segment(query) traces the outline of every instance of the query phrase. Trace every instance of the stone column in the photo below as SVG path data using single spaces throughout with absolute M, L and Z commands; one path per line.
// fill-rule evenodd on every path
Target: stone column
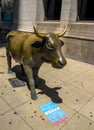
M 43 22 L 44 20 L 44 9 L 43 0 L 37 0 L 37 5 L 36 18 L 36 22 Z
M 15 28 L 21 31 L 33 31 L 32 25 L 35 23 L 36 19 L 36 14 L 37 0 L 16 0 L 14 6 L 15 4 L 14 11 L 14 24 Z
M 71 4 L 71 0 L 62 0 L 62 4 L 61 13 L 61 21 L 60 22 L 64 23 L 68 23 L 69 19 L 70 10 Z M 74 1 L 75 1 L 76 0 L 74 0 Z
M 69 18 L 69 22 L 75 22 L 79 19 L 78 16 L 78 0 L 71 0 L 71 4 Z

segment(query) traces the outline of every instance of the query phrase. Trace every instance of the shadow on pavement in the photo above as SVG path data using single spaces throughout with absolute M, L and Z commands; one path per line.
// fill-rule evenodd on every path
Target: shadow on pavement
M 59 95 L 60 94 L 56 91 L 62 88 L 60 87 L 55 87 L 51 88 L 48 86 L 47 85 L 45 80 L 39 77 L 38 80 L 39 87 L 38 85 L 36 89 L 39 89 L 41 91 L 37 93 L 40 94 L 45 94 L 49 97 L 50 97 L 53 102 L 58 103 L 62 103 L 63 101 Z M 20 80 L 25 81 L 23 82 L 27 82 L 27 78 L 25 74 L 22 72 L 21 67 L 20 65 L 17 65 L 13 67 L 13 72 L 17 73 L 16 74 L 16 77 Z

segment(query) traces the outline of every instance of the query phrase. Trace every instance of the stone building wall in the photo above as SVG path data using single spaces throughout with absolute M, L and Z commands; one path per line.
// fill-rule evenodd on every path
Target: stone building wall
M 63 39 L 65 43 L 65 46 L 64 46 L 62 51 L 64 52 L 65 56 L 71 58 L 85 62 L 89 63 L 94 64 L 94 24 L 93 22 L 87 22 L 89 21 L 83 22 L 84 21 L 79 21 L 78 10 L 78 4 L 79 0 L 62 0 L 62 4 L 61 11 L 60 20 L 54 21 L 55 20 L 51 21 L 47 20 L 45 22 L 44 18 L 45 14 L 44 13 L 43 0 L 16 0 L 15 6 L 14 17 L 14 27 L 18 30 L 22 31 L 33 32 L 33 25 L 35 24 L 40 32 L 48 32 L 52 31 L 56 33 L 61 31 L 62 29 L 63 31 L 64 26 L 67 25 L 67 29 L 66 34 L 65 34 Z
M 27 0 L 29 1 L 23 0 L 17 0 L 15 1 L 14 14 L 14 25 L 16 28 L 16 29 L 24 31 L 32 31 L 32 25 L 35 24 L 36 17 L 36 13 L 37 9 L 36 10 L 37 6 L 37 0 Z
M 23 30 L 25 29 L 26 31 L 26 28 L 31 29 L 31 31 L 33 31 L 32 29 L 32 25 L 35 24 L 37 25 L 40 30 L 45 32 L 46 31 L 55 31 L 57 32 L 63 29 L 64 25 L 68 23 L 70 18 L 70 14 L 71 4 L 71 0 L 62 0 L 61 14 L 60 19 L 61 20 L 55 21 L 44 21 L 44 17 L 45 17 L 44 13 L 43 0 L 27 0 L 29 1 L 23 0 L 16 0 L 15 5 L 14 21 L 14 25 L 17 25 L 18 29 L 24 28 L 23 29 Z M 75 1 L 77 0 L 73 0 Z M 56 26 L 56 30 L 55 28 Z M 44 31 L 43 29 L 44 27 Z

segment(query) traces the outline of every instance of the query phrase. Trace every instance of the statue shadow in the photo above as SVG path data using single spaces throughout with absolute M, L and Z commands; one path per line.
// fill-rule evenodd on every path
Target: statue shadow
M 57 90 L 61 89 L 63 87 L 57 87 L 51 88 L 47 85 L 45 80 L 39 77 L 38 78 L 38 85 L 36 89 L 39 89 L 41 91 L 37 93 L 38 95 L 42 94 L 40 95 L 46 94 L 53 102 L 58 103 L 62 103 L 63 101 L 61 97 L 60 98 L 59 94 Z M 21 67 L 20 65 L 17 65 L 13 67 L 13 72 L 15 72 L 16 76 L 18 79 L 23 81 L 27 83 L 27 79 L 26 75 L 22 72 Z

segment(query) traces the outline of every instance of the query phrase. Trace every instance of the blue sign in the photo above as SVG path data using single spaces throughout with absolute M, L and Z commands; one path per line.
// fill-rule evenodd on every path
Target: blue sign
M 65 120 L 68 118 L 68 115 L 59 107 L 53 102 L 47 102 L 49 103 L 42 104 L 40 107 L 40 108 L 47 117 L 52 123 L 56 125 Z

